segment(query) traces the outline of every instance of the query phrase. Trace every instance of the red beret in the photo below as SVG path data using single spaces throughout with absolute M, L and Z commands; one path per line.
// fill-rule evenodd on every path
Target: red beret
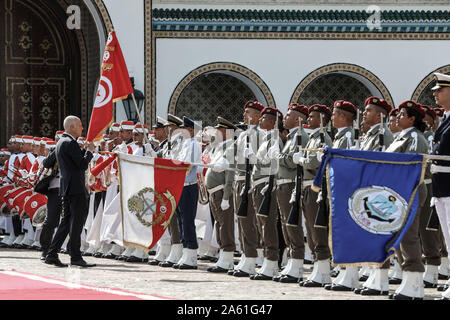
M 292 110 L 305 114 L 307 116 L 309 115 L 308 108 L 307 106 L 296 103 L 291 103 L 288 107 L 288 111 L 291 110 Z
M 327 115 L 331 118 L 332 114 L 331 110 L 327 106 L 318 104 L 313 104 L 315 105 L 310 106 L 308 110 L 309 114 L 310 113 L 314 111 L 323 113 Z
M 403 108 L 410 108 L 415 110 L 424 117 L 426 113 L 425 108 L 424 108 L 419 104 L 416 102 L 412 100 L 407 100 L 400 103 L 399 108 L 398 106 L 399 111 Z
M 249 108 L 253 108 L 259 111 L 261 111 L 265 108 L 264 107 L 260 102 L 251 100 L 249 102 L 248 100 L 244 106 L 244 109 Z
M 391 111 L 392 107 L 392 106 L 387 103 L 386 100 L 376 97 L 372 96 L 365 100 L 364 106 L 367 106 L 368 104 L 372 104 L 380 107 L 384 109 L 389 113 Z
M 279 110 L 275 108 L 268 106 L 263 109 L 260 114 L 261 118 L 264 114 L 270 114 L 276 116 L 278 113 L 278 116 L 282 118 L 283 116 L 282 112 Z
M 336 100 L 334 104 L 334 108 L 342 109 L 342 110 L 350 112 L 356 115 L 357 111 L 356 107 L 350 102 L 343 100 Z
M 421 103 L 422 108 L 424 108 L 425 112 L 433 118 L 433 120 L 436 120 L 437 116 L 435 111 L 431 107 L 427 105 L 422 105 Z
M 443 117 L 445 110 L 442 108 L 434 108 L 434 110 L 437 116 L 442 117 Z
M 398 114 L 399 109 L 393 108 L 392 109 L 389 113 L 389 116 L 392 117 L 396 117 Z

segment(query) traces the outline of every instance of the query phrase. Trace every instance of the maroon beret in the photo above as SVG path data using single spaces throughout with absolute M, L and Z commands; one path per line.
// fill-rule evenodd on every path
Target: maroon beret
M 407 100 L 400 103 L 398 107 L 399 111 L 403 108 L 410 108 L 415 110 L 424 117 L 425 117 L 426 111 L 425 111 L 426 109 L 421 106 L 423 105 L 421 105 L 416 102 L 412 100 Z
M 327 115 L 331 118 L 332 114 L 331 110 L 327 106 L 318 104 L 313 104 L 315 105 L 310 106 L 308 110 L 309 113 L 314 112 L 312 111 L 320 112 Z
M 443 117 L 445 110 L 442 108 L 434 108 L 434 110 L 437 116 L 442 117 Z
M 261 112 L 264 108 L 264 107 L 260 102 L 251 100 L 249 102 L 248 100 L 244 106 L 244 109 L 249 108 L 253 108 Z
M 293 110 L 302 113 L 307 116 L 309 115 L 308 108 L 307 106 L 296 103 L 291 103 L 288 107 L 288 111 L 291 110 Z
M 398 114 L 399 109 L 393 108 L 392 109 L 389 113 L 389 116 L 392 117 L 396 117 Z
M 278 114 L 279 117 L 283 118 L 283 115 L 281 111 L 275 108 L 268 106 L 263 109 L 260 114 L 261 118 L 264 114 L 270 114 L 276 116 Z
M 356 115 L 357 111 L 356 107 L 350 102 L 343 100 L 336 100 L 334 104 L 334 108 L 343 109 L 341 110 L 347 111 L 355 115 Z
M 367 106 L 368 104 L 372 104 L 380 107 L 384 109 L 389 113 L 391 111 L 392 107 L 392 106 L 388 104 L 386 100 L 376 97 L 372 96 L 365 100 L 364 106 Z

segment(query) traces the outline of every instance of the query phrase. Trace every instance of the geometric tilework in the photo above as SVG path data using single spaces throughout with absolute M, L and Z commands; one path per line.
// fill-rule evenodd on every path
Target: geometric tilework
M 196 121 L 202 121 L 202 126 L 215 125 L 217 116 L 221 116 L 234 123 L 242 122 L 243 106 L 248 100 L 255 99 L 253 92 L 240 80 L 230 75 L 214 73 L 200 75 L 190 82 L 188 86 L 184 88 L 177 101 L 175 111 L 175 115 L 181 118 L 185 115 Z
M 336 100 L 345 100 L 350 102 L 362 109 L 363 108 L 365 99 L 371 95 L 370 91 L 358 80 L 350 76 L 337 73 L 332 73 L 330 74 L 326 74 L 315 79 L 305 88 L 298 98 L 297 102 L 305 105 L 309 107 L 314 104 L 323 104 L 331 108 Z

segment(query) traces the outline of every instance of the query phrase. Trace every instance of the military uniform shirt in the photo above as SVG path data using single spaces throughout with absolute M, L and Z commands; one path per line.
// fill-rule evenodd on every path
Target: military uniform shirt
M 370 151 L 378 151 L 379 149 L 379 138 L 380 130 L 379 128 L 381 124 L 380 123 L 371 127 L 365 135 L 361 144 L 361 150 Z M 387 149 L 394 139 L 392 132 L 389 129 L 385 123 L 384 125 L 384 145 L 386 149 Z
M 309 180 L 314 179 L 321 162 L 317 157 L 317 152 L 303 151 L 303 156 L 301 160 L 301 164 L 304 170 L 304 179 Z M 317 128 L 311 132 L 309 138 L 308 142 L 305 147 L 307 149 L 316 149 L 324 147 L 321 142 L 319 128 Z M 324 142 L 325 146 L 332 146 L 332 141 L 329 135 L 328 135 L 324 129 Z

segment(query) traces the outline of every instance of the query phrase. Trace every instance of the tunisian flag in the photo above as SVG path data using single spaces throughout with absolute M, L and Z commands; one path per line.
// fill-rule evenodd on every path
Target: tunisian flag
M 158 241 L 164 233 L 169 224 L 171 219 L 176 219 L 175 211 L 183 189 L 186 174 L 190 167 L 189 163 L 159 158 L 154 158 L 118 153 L 117 157 L 119 168 L 120 191 L 111 203 L 105 208 L 99 232 L 99 240 L 92 236 L 88 237 L 87 241 L 93 244 L 97 241 L 111 240 L 120 245 L 140 248 L 146 250 L 152 248 Z
M 91 142 L 100 139 L 105 129 L 109 127 L 113 120 L 113 103 L 120 100 L 127 98 L 129 94 L 133 94 L 133 90 L 129 76 L 127 67 L 115 32 L 111 31 L 108 36 L 103 57 L 103 62 L 101 68 L 101 75 L 90 121 L 87 137 L 87 141 Z

